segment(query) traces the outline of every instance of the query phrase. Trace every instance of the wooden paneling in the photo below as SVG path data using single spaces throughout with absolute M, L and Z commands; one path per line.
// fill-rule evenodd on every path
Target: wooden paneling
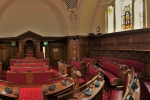
M 10 53 L 9 51 L 9 58 L 12 59 L 16 58 L 17 51 L 18 53 L 19 51 L 19 47 L 11 47 L 10 45 L 9 49 Z
M 136 44 L 149 44 L 150 42 L 150 37 L 134 37 L 133 39 L 133 43 Z
M 49 48 L 50 52 L 49 54 L 51 66 L 56 67 L 58 66 L 57 62 L 61 59 L 65 61 L 66 61 L 66 49 L 64 43 L 53 43 L 55 42 L 51 43 L 50 44 Z
M 7 48 L 0 48 L 0 61 L 5 62 L 3 61 L 7 61 L 7 56 L 8 58 L 7 54 L 8 50 L 7 52 Z
M 116 38 L 116 44 L 127 44 L 132 43 L 130 41 L 132 40 L 129 38 Z

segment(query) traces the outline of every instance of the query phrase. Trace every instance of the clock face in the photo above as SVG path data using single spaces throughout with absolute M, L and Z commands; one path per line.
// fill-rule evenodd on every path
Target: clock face
M 101 27 L 97 26 L 96 31 L 99 32 L 100 32 L 100 28 Z

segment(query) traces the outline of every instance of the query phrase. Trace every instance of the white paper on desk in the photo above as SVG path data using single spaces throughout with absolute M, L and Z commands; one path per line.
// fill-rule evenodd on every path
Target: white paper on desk
M 4 90 L 2 93 L 3 94 L 7 94 Z
M 135 89 L 136 92 L 139 92 L 140 90 L 140 88 Z

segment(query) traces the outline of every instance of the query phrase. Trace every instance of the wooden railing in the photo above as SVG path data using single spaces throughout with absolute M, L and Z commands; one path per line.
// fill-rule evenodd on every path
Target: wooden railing
M 85 94 L 84 93 L 87 88 L 92 88 L 90 85 L 98 79 L 98 80 L 99 82 L 100 81 L 100 85 L 102 85 L 98 88 L 93 88 L 92 91 L 93 92 L 92 95 L 87 97 L 88 98 L 90 98 L 87 100 L 91 100 L 91 99 L 95 97 L 94 96 L 100 91 L 104 84 L 104 80 L 100 80 L 99 79 L 100 78 L 100 74 L 99 72 L 96 76 L 89 81 L 83 85 L 74 90 L 72 90 L 72 91 L 58 96 L 58 100 L 66 96 L 71 95 L 72 95 L 71 97 L 71 99 L 69 100 L 75 100 L 73 99 L 80 100 L 81 100 L 82 97 L 82 100 L 85 96 L 86 98 Z M 80 93 L 80 89 L 86 86 L 90 86 L 88 87 L 84 90 L 83 89 Z M 73 96 L 74 92 L 75 93 L 78 92 L 78 96 L 76 97 L 77 96 Z M 98 89 L 97 90 L 97 91 L 94 90 Z

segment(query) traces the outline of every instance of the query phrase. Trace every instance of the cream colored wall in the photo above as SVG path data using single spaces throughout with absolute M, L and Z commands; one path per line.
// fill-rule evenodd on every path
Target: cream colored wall
M 107 5 L 105 5 L 101 6 L 102 3 L 107 2 L 109 1 L 107 0 L 101 0 L 96 4 L 98 4 L 95 12 L 93 18 L 92 24 L 92 28 L 91 28 L 93 33 L 97 34 L 96 28 L 99 26 L 100 28 L 100 32 L 99 33 L 105 34 L 107 29 L 107 21 L 106 17 L 107 19 L 106 15 Z
M 106 20 L 105 17 L 108 18 L 105 16 L 105 12 L 107 8 L 107 5 L 104 6 L 100 6 L 102 2 L 109 1 L 107 0 L 102 0 L 100 1 L 99 2 L 99 3 L 95 12 L 92 22 L 93 22 L 91 28 L 92 26 L 91 30 L 92 29 L 91 31 L 94 33 L 98 33 L 96 31 L 96 27 L 99 26 L 100 26 L 101 29 L 101 33 L 104 33 L 102 34 L 107 33 L 107 20 L 106 22 L 107 18 Z M 150 28 L 150 0 L 147 0 L 147 5 L 146 3 L 147 7 L 147 28 Z
M 0 37 L 18 36 L 18 35 L 23 33 L 27 31 L 31 31 L 43 36 L 66 36 L 68 32 L 68 26 L 65 17 L 58 7 L 52 2 L 48 4 L 43 0 L 14 0 L 13 2 L 8 5 L 5 9 L 0 12 Z
M 150 0 L 147 0 L 147 27 L 150 28 Z
M 85 0 L 84 4 L 81 6 L 83 6 L 82 11 L 80 17 L 78 29 L 79 29 L 79 34 L 82 35 L 87 35 L 92 32 L 93 33 L 92 27 L 94 27 L 92 25 L 96 9 L 98 5 L 99 0 Z
M 75 12 L 77 18 L 75 22 L 72 22 L 69 18 L 71 14 L 70 13 L 64 6 L 62 2 L 62 0 L 0 0 L 0 37 L 4 37 L 17 36 L 27 31 L 31 31 L 40 35 L 45 36 L 63 36 L 84 35 L 88 35 L 89 33 L 93 33 L 97 34 L 96 29 L 97 26 L 101 27 L 100 28 L 100 32 L 102 33 L 106 33 L 107 23 L 105 20 L 105 13 L 107 6 L 101 6 L 102 1 L 103 2 L 107 1 L 109 0 L 78 0 L 80 1 L 80 5 L 79 6 Z M 147 27 L 149 27 L 150 29 L 150 13 L 148 13 L 147 16 Z M 147 0 L 147 12 L 150 12 L 150 0 Z

